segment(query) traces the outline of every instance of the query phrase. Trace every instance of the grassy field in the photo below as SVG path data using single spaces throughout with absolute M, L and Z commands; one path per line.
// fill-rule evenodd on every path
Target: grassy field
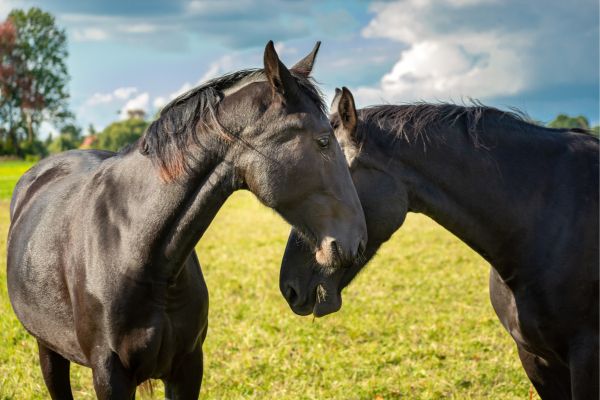
M 530 384 L 520 366 L 513 342 L 499 324 L 489 302 L 487 284 L 489 266 L 457 239 L 426 217 L 411 214 L 405 225 L 381 250 L 375 259 L 345 292 L 343 309 L 338 313 L 319 320 L 299 317 L 291 312 L 278 290 L 278 269 L 289 229 L 277 215 L 262 206 L 248 193 L 236 193 L 226 204 L 197 247 L 211 296 L 209 333 L 205 345 L 205 372 L 201 399 L 529 399 Z M 14 162 L 0 165 L 0 265 L 0 399 L 43 399 L 48 398 L 38 366 L 35 342 L 22 328 L 13 313 L 6 292 L 5 255 L 8 220 L 8 192 L 27 164 Z M 89 369 L 73 366 L 71 374 L 76 399 L 95 399 Z M 161 399 L 162 387 L 153 396 Z
M 18 179 L 32 164 L 27 162 L 19 161 L 5 161 L 0 163 L 0 200 L 10 200 L 11 195 L 14 187 Z

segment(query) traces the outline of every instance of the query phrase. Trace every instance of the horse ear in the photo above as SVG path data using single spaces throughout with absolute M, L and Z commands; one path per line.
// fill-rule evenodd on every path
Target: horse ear
M 353 135 L 355 134 L 358 119 L 354 100 L 352 95 L 350 91 L 345 87 L 343 87 L 339 96 L 339 100 L 337 106 L 337 110 L 342 124 L 345 129 Z M 337 91 L 336 96 L 337 98 Z
M 333 113 L 338 112 L 338 107 L 340 99 L 342 94 L 342 90 L 338 88 L 335 88 L 335 93 L 334 97 L 330 106 L 330 115 L 335 114 Z
M 292 71 L 305 77 L 308 77 L 312 71 L 316 57 L 320 47 L 321 43 L 320 41 L 317 41 L 314 47 L 310 53 L 302 59 L 295 64 L 291 69 Z
M 273 41 L 269 41 L 266 46 L 264 54 L 264 67 L 265 73 L 274 93 L 277 93 L 283 96 L 286 96 L 292 93 L 296 86 L 295 81 L 290 72 L 280 60 L 274 47 Z

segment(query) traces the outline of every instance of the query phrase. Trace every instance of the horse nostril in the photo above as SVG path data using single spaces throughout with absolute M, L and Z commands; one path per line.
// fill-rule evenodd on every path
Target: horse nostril
M 339 248 L 336 241 L 334 240 L 333 239 L 330 243 L 331 251 L 334 259 L 338 258 L 340 257 L 340 253 Z
M 290 285 L 287 285 L 286 291 L 285 292 L 285 296 L 288 301 L 291 305 L 295 305 L 298 299 L 298 294 L 294 288 Z

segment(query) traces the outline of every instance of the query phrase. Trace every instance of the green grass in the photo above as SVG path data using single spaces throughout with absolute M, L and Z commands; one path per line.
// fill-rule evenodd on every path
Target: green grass
M 28 162 L 22 161 L 6 161 L 4 162 L 0 162 L 0 199 L 5 200 L 3 199 L 9 200 L 13 189 L 16 183 L 20 176 L 30 168 L 33 164 Z
M 411 214 L 404 226 L 381 250 L 375 259 L 344 293 L 344 306 L 340 312 L 322 319 L 295 316 L 290 310 L 278 290 L 278 270 L 289 228 L 272 212 L 262 206 L 248 193 L 237 193 L 226 203 L 197 248 L 211 296 L 209 330 L 205 346 L 205 373 L 201 398 L 208 399 L 529 399 L 530 384 L 520 366 L 513 342 L 498 322 L 489 302 L 487 284 L 489 265 L 457 239 L 426 217 Z M 12 312 L 6 290 L 5 259 L 2 255 L 0 270 L 0 399 L 46 399 L 47 395 L 38 365 L 34 340 L 22 328 Z M 89 369 L 74 366 L 71 373 L 75 397 L 79 399 L 95 399 Z M 9 188 L 27 165 L 11 163 L 0 165 L 0 183 Z M 8 200 L 0 200 L 0 251 L 4 256 L 8 224 Z M 157 399 L 163 394 L 160 388 L 154 393 Z

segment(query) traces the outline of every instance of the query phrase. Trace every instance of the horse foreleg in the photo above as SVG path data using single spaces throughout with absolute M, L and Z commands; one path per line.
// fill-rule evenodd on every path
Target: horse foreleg
M 130 400 L 135 398 L 136 383 L 122 364 L 115 352 L 110 354 L 94 357 L 92 366 L 94 387 L 98 400 Z
M 570 377 L 569 370 L 565 367 L 557 365 L 551 365 L 543 359 L 527 351 L 517 344 L 518 353 L 525 371 L 528 377 L 534 386 L 537 392 L 543 400 L 567 400 L 571 398 Z
M 72 400 L 73 398 L 70 383 L 69 368 L 70 370 L 70 361 L 64 358 L 57 353 L 49 349 L 38 340 L 38 350 L 41 369 L 43 377 L 51 398 L 54 400 Z
M 598 340 L 597 334 L 591 334 L 584 339 L 578 341 L 570 347 L 570 360 L 569 365 L 571 376 L 572 400 L 596 399 L 600 398 L 599 387 L 599 372 L 598 359 L 599 355 Z
M 192 353 L 187 354 L 177 368 L 165 382 L 165 399 L 172 400 L 197 400 L 199 396 L 203 372 L 203 355 L 200 343 Z

